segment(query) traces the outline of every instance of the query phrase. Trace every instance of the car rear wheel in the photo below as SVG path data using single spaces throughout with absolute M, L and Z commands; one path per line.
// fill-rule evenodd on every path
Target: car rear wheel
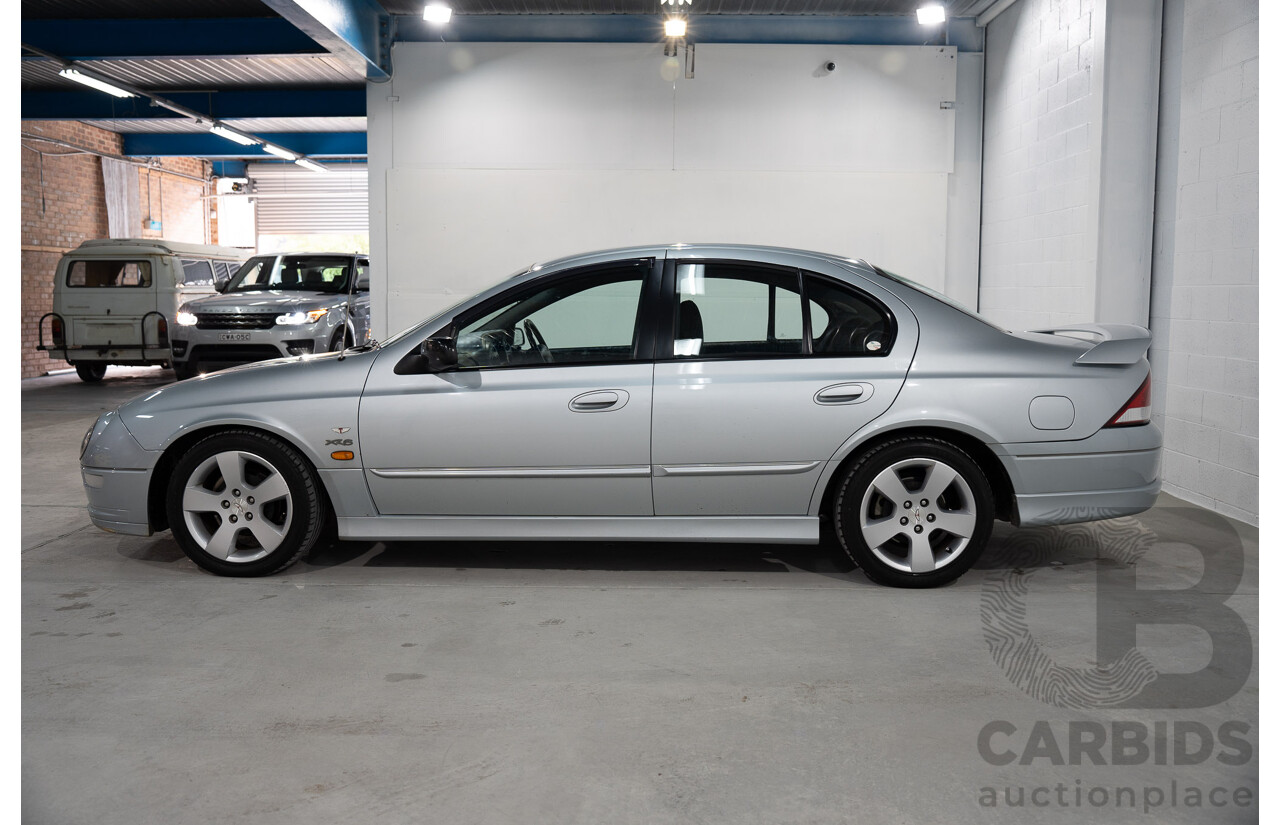
M 81 363 L 75 364 L 75 369 L 80 379 L 85 382 L 92 383 L 96 383 L 101 381 L 105 375 L 107 365 L 99 362 L 93 362 L 89 363 Z
M 942 440 L 921 437 L 898 439 L 881 444 L 861 457 L 846 473 L 839 484 L 834 501 L 834 521 L 839 542 L 849 557 L 877 583 L 902 587 L 933 587 L 953 581 L 971 566 L 986 546 L 992 527 L 993 500 L 990 485 L 978 465 L 963 451 Z
M 213 435 L 195 445 L 177 463 L 169 485 L 167 507 L 170 526 L 183 551 L 200 567 L 220 575 L 241 576 L 270 575 L 291 566 L 317 542 L 324 519 L 324 508 L 313 469 L 293 447 L 273 437 L 252 431 L 234 431 Z

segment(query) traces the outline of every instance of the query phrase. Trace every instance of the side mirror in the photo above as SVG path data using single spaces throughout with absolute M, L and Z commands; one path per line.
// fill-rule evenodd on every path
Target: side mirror
M 220 280 L 216 280 L 214 284 L 214 290 L 219 293 L 221 293 L 225 291 L 230 282 L 230 279 L 222 279 Z
M 425 359 L 428 371 L 433 373 L 447 371 L 457 366 L 458 359 L 455 335 L 453 329 L 448 329 L 428 339 L 420 346 L 419 351 L 420 356 Z
M 355 292 L 368 292 L 370 289 L 370 280 L 367 276 L 356 281 L 355 286 Z

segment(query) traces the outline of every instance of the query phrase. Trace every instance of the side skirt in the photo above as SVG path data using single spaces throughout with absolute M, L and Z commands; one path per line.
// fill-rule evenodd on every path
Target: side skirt
M 817 543 L 819 539 L 819 519 L 806 516 L 746 517 L 584 517 L 399 516 L 337 518 L 340 539 L 365 540 L 411 540 L 434 539 L 463 540 L 550 540 L 573 541 L 628 540 L 639 541 L 699 541 L 749 543 Z

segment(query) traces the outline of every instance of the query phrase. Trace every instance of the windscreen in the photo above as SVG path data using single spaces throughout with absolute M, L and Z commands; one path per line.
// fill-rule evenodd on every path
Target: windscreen
M 345 292 L 351 277 L 351 258 L 345 256 L 323 255 L 285 255 L 255 257 L 246 262 L 235 275 L 225 292 L 266 291 L 299 291 L 333 293 Z

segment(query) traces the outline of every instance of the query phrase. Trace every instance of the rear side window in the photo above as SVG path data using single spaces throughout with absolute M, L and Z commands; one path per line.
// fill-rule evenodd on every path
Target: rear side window
M 702 263 L 680 263 L 677 268 L 676 336 L 674 351 L 676 357 L 705 357 L 798 355 L 804 352 L 802 307 L 797 273 L 732 264 Z
M 149 287 L 152 282 L 150 261 L 92 260 L 76 260 L 68 269 L 66 283 L 68 287 L 81 288 L 124 287 Z
M 808 302 L 814 355 L 878 356 L 887 354 L 893 344 L 894 326 L 888 312 L 872 299 L 854 288 L 835 284 L 806 274 L 805 291 Z
M 203 260 L 182 259 L 183 275 L 183 285 L 190 286 L 213 286 L 215 282 L 213 269 L 209 260 Z

